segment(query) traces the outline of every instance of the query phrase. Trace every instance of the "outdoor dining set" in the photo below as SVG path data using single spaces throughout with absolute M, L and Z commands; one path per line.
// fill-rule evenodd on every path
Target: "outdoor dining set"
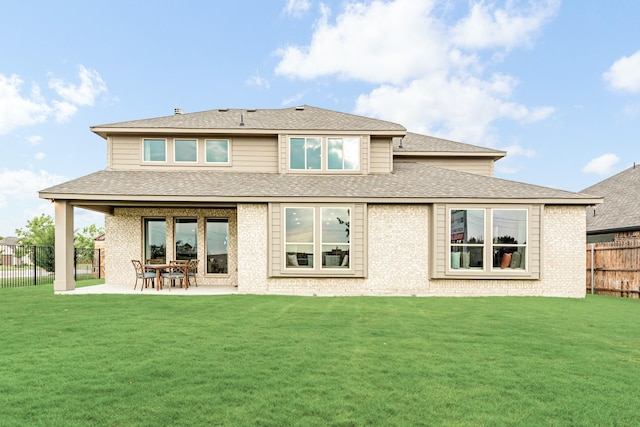
M 165 280 L 169 281 L 168 287 L 169 289 L 177 283 L 181 289 L 184 286 L 185 290 L 189 288 L 190 283 L 197 285 L 196 275 L 199 261 L 197 259 L 183 260 L 173 260 L 168 263 L 161 259 L 147 259 L 144 264 L 139 260 L 131 260 L 135 270 L 136 275 L 135 279 L 134 290 L 136 289 L 139 280 L 142 280 L 141 291 L 150 285 L 158 291 L 163 289 L 165 284 Z

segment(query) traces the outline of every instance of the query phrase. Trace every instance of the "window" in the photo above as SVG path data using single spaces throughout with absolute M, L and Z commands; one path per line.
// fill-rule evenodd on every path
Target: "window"
M 350 137 L 348 138 L 328 138 L 327 143 L 327 168 L 330 170 L 360 170 L 360 139 L 356 137 Z
M 310 137 L 306 138 L 290 138 L 290 169 L 299 170 L 318 170 L 322 169 L 322 160 L 321 156 L 322 150 L 321 138 L 315 137 Z
M 144 218 L 144 255 L 145 259 L 161 259 L 166 263 L 166 222 L 164 218 Z
M 188 260 L 197 258 L 197 218 L 177 218 L 175 221 L 174 236 L 175 234 L 175 260 Z
M 174 139 L 174 158 L 175 162 L 197 162 L 197 139 Z
M 205 159 L 207 163 L 229 163 L 229 140 L 205 140 Z
M 143 160 L 149 162 L 166 162 L 166 139 L 143 139 Z
M 229 234 L 228 219 L 210 218 L 206 220 L 206 251 L 207 255 L 206 266 L 206 272 L 209 274 L 228 274 L 228 242 Z
M 291 207 L 285 209 L 285 265 L 287 269 L 331 270 L 350 269 L 349 255 L 351 246 L 350 237 L 351 209 L 346 207 L 325 207 L 321 208 L 307 207 Z
M 480 271 L 523 271 L 527 270 L 527 263 L 528 211 L 524 209 L 508 209 L 489 208 L 485 209 L 451 209 L 449 217 L 450 231 L 450 262 L 449 266 L 450 270 L 467 271 L 475 270 Z

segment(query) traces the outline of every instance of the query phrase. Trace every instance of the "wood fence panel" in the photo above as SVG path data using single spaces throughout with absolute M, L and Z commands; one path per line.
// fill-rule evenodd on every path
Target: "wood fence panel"
M 640 240 L 628 240 L 624 241 L 587 244 L 586 254 L 587 264 L 587 272 L 586 289 L 589 294 L 593 289 L 596 294 L 628 297 L 633 298 L 640 298 Z

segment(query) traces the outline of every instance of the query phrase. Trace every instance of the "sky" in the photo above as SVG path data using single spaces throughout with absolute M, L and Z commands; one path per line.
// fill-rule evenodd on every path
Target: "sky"
M 609 2 L 598 0 L 367 0 L 270 0 L 164 1 L 144 2 L 113 0 L 108 2 L 5 0 L 0 15 L 0 236 L 11 236 L 29 220 L 44 213 L 53 216 L 53 204 L 38 198 L 38 190 L 106 168 L 106 141 L 89 130 L 90 126 L 170 115 L 179 107 L 186 113 L 221 108 L 286 108 L 304 104 L 397 122 L 414 132 L 507 151 L 507 156 L 495 164 L 495 177 L 578 192 L 637 163 L 640 126 L 640 1 L 632 0 Z M 103 215 L 76 208 L 75 228 L 105 224 Z

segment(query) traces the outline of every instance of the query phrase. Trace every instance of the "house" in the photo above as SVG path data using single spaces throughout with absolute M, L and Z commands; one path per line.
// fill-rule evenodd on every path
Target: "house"
M 25 252 L 19 242 L 19 237 L 7 237 L 0 240 L 0 265 L 7 266 L 28 265 L 32 263 L 29 256 L 24 254 Z
M 106 141 L 107 169 L 42 190 L 39 197 L 55 202 L 56 244 L 56 292 L 75 289 L 72 272 L 73 208 L 78 207 L 106 213 L 109 259 L 105 268 L 108 283 L 134 283 L 130 259 L 162 258 L 166 260 L 197 256 L 201 261 L 197 279 L 200 286 L 237 286 L 237 293 L 311 295 L 414 295 L 437 296 L 528 295 L 584 297 L 585 274 L 584 244 L 586 207 L 602 201 L 600 197 L 493 178 L 493 166 L 506 152 L 410 133 L 401 124 L 304 105 L 285 109 L 221 109 L 185 114 L 179 108 L 170 116 L 94 126 L 90 129 Z
M 640 239 L 640 199 L 637 195 L 640 188 L 640 167 L 636 167 L 635 162 L 633 166 L 613 176 L 582 190 L 583 193 L 596 195 L 604 197 L 604 203 L 587 209 L 587 243 L 608 242 Z

